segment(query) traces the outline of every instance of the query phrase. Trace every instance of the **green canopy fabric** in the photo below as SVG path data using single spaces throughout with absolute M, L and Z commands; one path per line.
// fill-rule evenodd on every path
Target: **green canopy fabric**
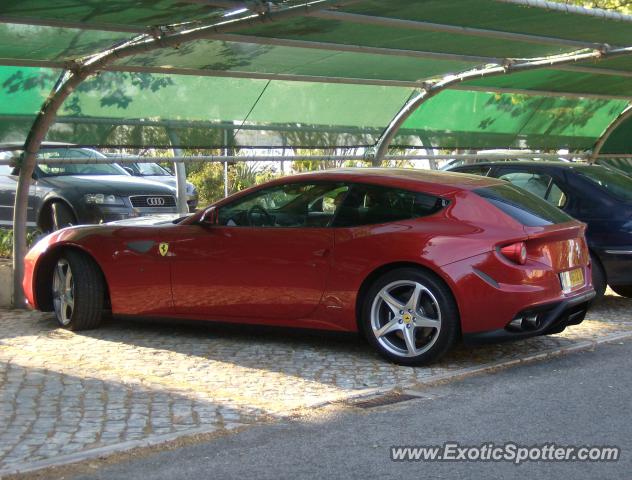
M 169 129 L 177 133 L 181 147 L 210 148 L 226 146 L 263 147 L 329 147 L 372 146 L 395 115 L 424 82 L 509 58 L 546 57 L 600 44 L 632 46 L 631 18 L 616 20 L 494 0 L 456 0 L 392 1 L 361 0 L 339 8 L 267 23 L 211 39 L 195 41 L 118 60 L 98 76 L 87 80 L 66 102 L 46 139 L 95 146 L 128 147 L 171 147 Z M 632 98 L 632 57 L 622 57 L 468 81 L 429 100 L 404 125 L 393 145 L 445 148 L 475 148 L 588 149 Z M 0 5 L 0 143 L 24 140 L 39 109 L 67 62 L 93 55 L 140 35 L 205 25 L 253 14 L 240 8 L 243 2 L 176 0 L 57 0 L 4 0 Z M 632 149 L 625 135 L 612 137 L 618 149 Z M 272 2 L 273 11 L 303 2 L 294 0 Z
M 508 148 L 545 149 L 555 149 L 566 148 L 572 151 L 579 151 L 591 148 L 595 140 L 609 124 L 627 105 L 626 101 L 618 100 L 568 98 L 513 94 L 496 94 L 480 92 L 448 90 L 433 98 L 419 108 L 405 123 L 394 141 L 394 145 L 411 145 L 416 137 L 426 145 L 441 145 L 446 148 L 492 149 L 502 145 Z
M 606 154 L 627 154 L 632 153 L 632 117 L 625 121 L 614 130 L 601 149 L 601 153 Z

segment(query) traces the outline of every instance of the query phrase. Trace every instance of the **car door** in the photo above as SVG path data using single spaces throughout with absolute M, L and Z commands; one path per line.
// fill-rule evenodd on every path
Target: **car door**
M 330 254 L 333 247 L 333 232 L 329 225 L 333 217 L 336 198 L 348 188 L 342 184 L 322 183 L 293 183 L 266 188 L 218 208 L 216 224 L 208 226 L 198 225 L 184 225 L 181 238 L 173 244 L 172 273 L 172 289 L 176 311 L 181 314 L 219 318 L 241 317 L 252 318 L 296 319 L 307 317 L 320 303 L 330 266 Z

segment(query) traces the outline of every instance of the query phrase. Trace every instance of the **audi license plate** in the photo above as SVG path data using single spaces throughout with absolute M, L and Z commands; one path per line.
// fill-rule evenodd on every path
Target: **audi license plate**
M 582 268 L 579 268 L 567 271 L 566 271 L 559 274 L 562 288 L 563 292 L 567 293 L 582 287 L 584 286 L 584 273 Z

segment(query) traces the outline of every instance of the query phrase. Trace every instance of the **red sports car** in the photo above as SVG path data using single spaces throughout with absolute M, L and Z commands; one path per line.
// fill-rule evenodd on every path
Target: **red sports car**
M 31 307 L 54 312 L 62 326 L 75 330 L 98 327 L 104 311 L 111 310 L 114 315 L 180 318 L 362 332 L 381 355 L 399 364 L 416 365 L 439 359 L 459 338 L 467 342 L 498 341 L 561 332 L 566 326 L 581 323 L 594 293 L 590 280 L 590 259 L 584 237 L 585 225 L 526 191 L 500 180 L 460 174 L 402 169 L 348 169 L 305 174 L 278 179 L 233 195 L 192 216 L 172 221 L 151 219 L 66 228 L 44 238 L 27 254 L 24 289 Z

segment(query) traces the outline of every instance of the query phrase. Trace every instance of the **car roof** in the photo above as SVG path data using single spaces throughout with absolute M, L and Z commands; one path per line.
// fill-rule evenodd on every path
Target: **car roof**
M 471 164 L 457 166 L 449 171 L 457 171 L 461 169 L 484 167 L 503 166 L 501 167 L 514 166 L 523 168 L 534 167 L 552 169 L 575 169 L 579 170 L 588 168 L 601 167 L 600 165 L 573 162 L 551 161 L 535 161 L 531 160 L 519 161 L 514 160 L 510 161 L 494 161 L 478 162 Z
M 343 168 L 305 173 L 277 179 L 277 183 L 285 183 L 289 181 L 339 181 L 363 183 L 371 183 L 418 191 L 422 191 L 439 195 L 458 190 L 471 190 L 505 183 L 504 181 L 488 177 L 484 177 L 453 172 L 407 168 Z

